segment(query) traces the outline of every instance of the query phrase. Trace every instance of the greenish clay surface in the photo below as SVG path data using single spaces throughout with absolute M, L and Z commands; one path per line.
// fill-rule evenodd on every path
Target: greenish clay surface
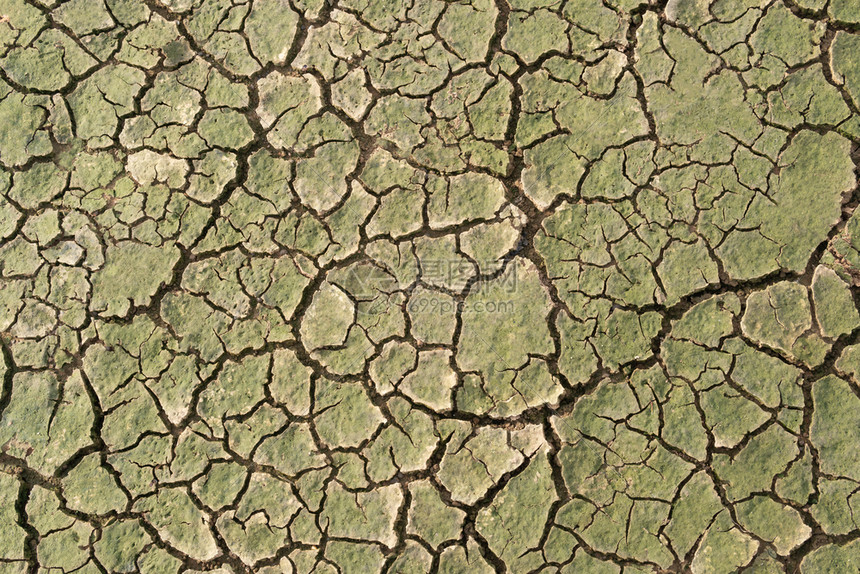
M 0 574 L 528 574 L 859 574 L 860 550 L 860 12 L 858 0 L 414 0 L 0 0 Z

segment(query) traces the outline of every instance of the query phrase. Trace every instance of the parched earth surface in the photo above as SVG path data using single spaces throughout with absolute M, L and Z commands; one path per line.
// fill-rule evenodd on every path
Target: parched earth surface
M 856 0 L 231 0 L 0 0 L 0 573 L 448 573 L 857 573 L 860 568 L 860 192 L 860 2 Z

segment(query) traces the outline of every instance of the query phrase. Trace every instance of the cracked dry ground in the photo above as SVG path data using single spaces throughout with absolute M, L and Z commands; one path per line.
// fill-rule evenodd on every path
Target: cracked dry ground
M 858 573 L 860 561 L 860 210 L 860 3 L 856 0 L 412 0 L 0 0 L 0 573 L 426 573 Z

